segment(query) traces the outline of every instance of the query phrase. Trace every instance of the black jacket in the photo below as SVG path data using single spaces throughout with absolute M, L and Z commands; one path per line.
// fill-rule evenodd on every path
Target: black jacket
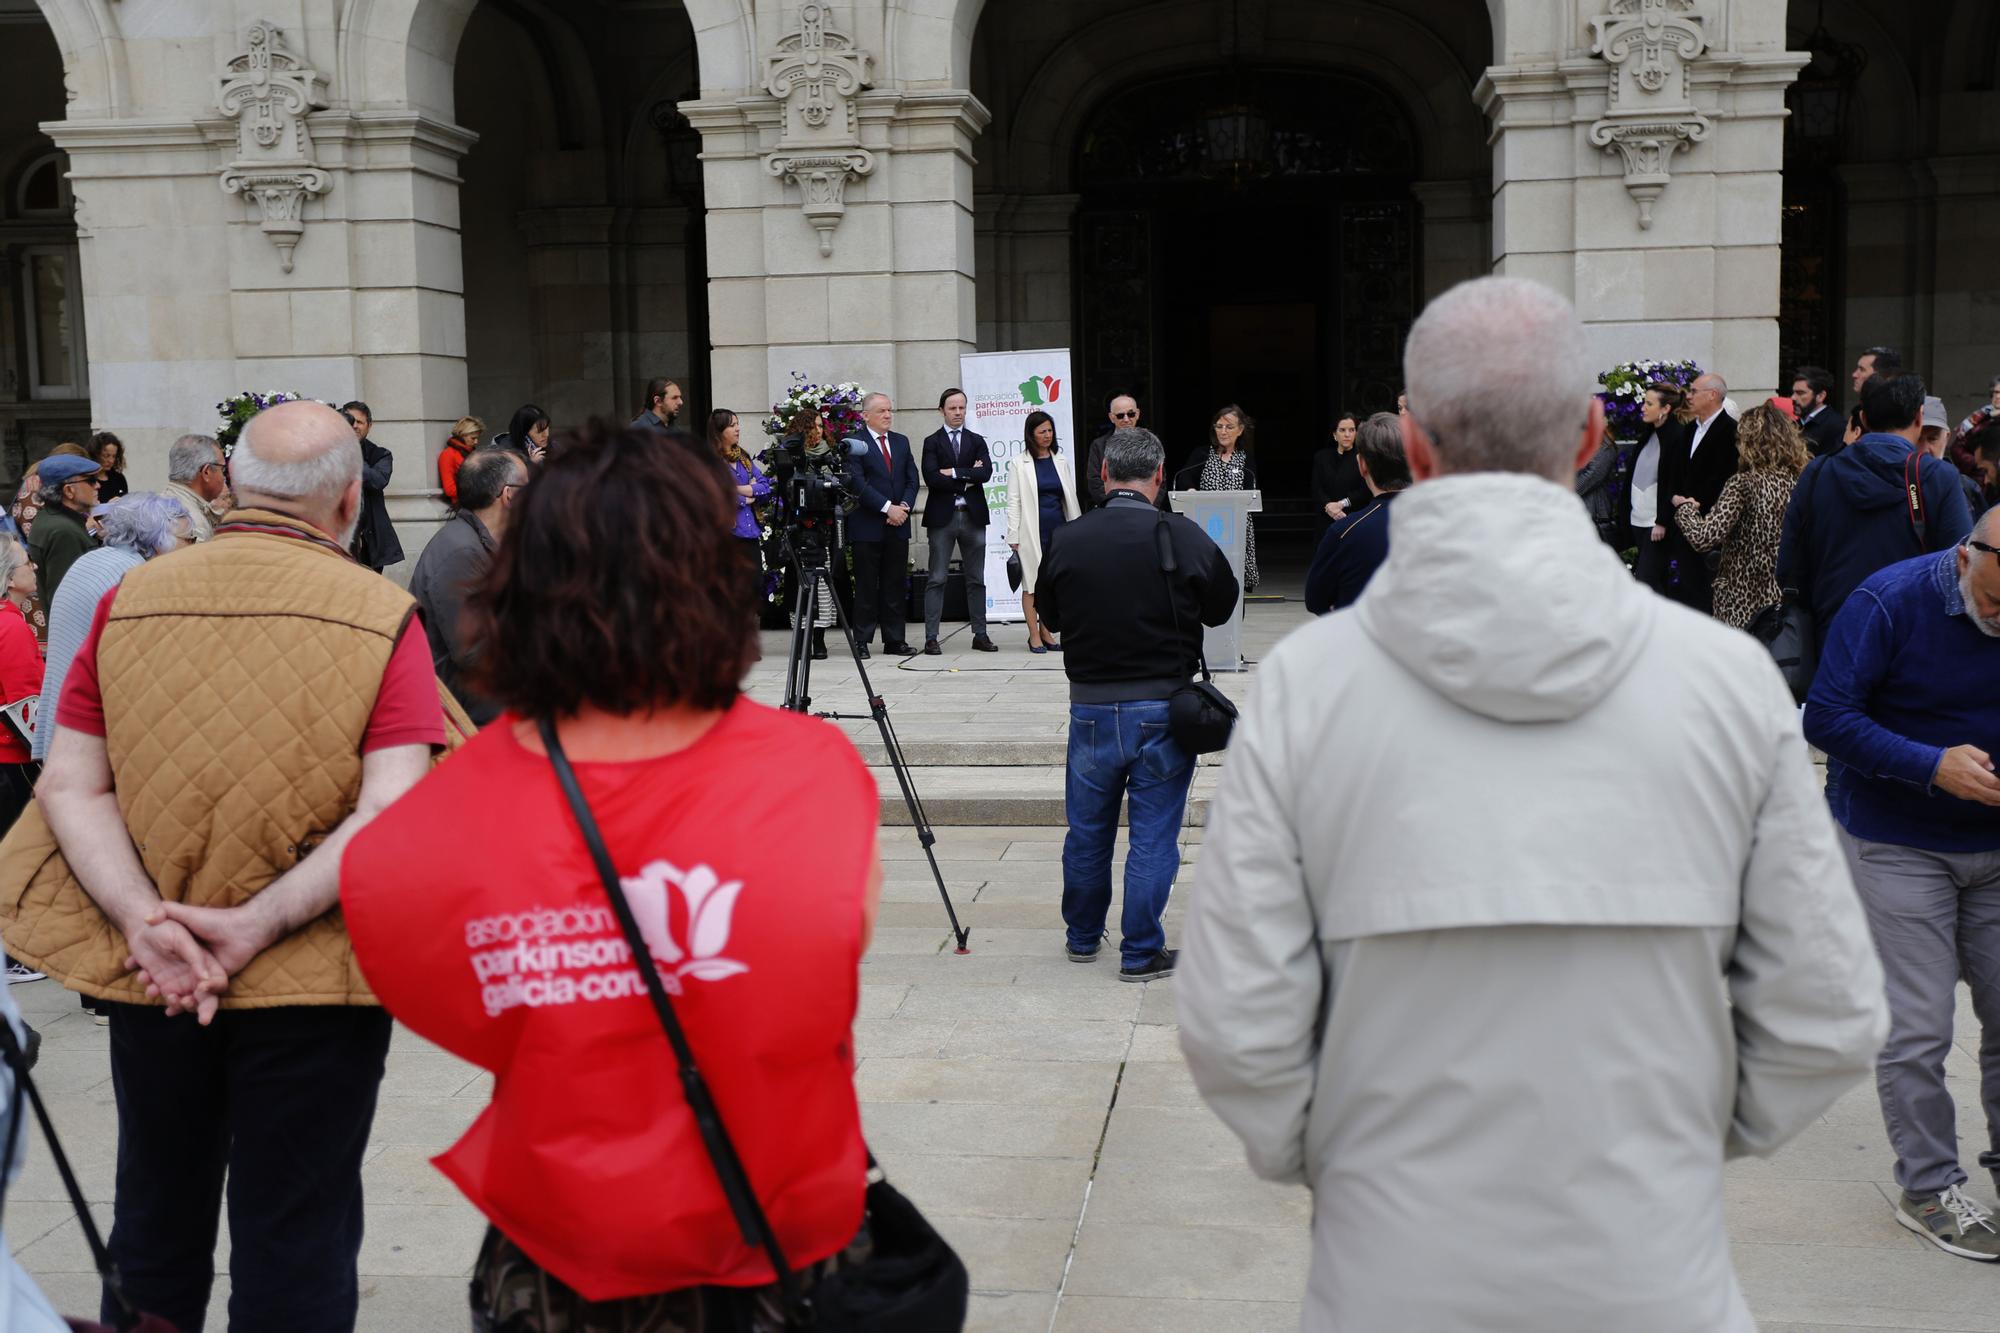
M 454 514 L 423 549 L 411 580 L 410 591 L 419 607 L 437 676 L 455 695 L 475 724 L 485 726 L 501 713 L 499 707 L 469 692 L 462 679 L 474 654 L 462 631 L 462 615 L 467 594 L 485 575 L 494 559 L 495 541 L 486 527 L 475 515 L 461 510 Z
M 394 459 L 392 452 L 363 436 L 359 441 L 363 461 L 362 512 L 357 526 L 353 549 L 362 563 L 378 571 L 402 561 L 405 557 L 393 524 L 387 514 L 385 492 L 393 471 Z
M 1165 699 L 1191 679 L 1202 644 L 1202 626 L 1226 623 L 1236 606 L 1241 588 L 1224 552 L 1186 516 L 1162 514 L 1135 494 L 1113 488 L 1105 506 L 1058 527 L 1043 558 L 1036 584 L 1036 610 L 1047 629 L 1063 634 L 1064 662 L 1074 703 L 1117 702 Z M 1159 534 L 1163 527 L 1177 568 L 1171 576 L 1163 571 Z
M 1711 609 L 1710 588 L 1711 576 L 1702 553 L 1696 551 L 1678 524 L 1671 519 L 1674 497 L 1694 498 L 1705 513 L 1712 509 L 1729 477 L 1738 470 L 1736 422 L 1719 409 L 1693 458 L 1689 454 L 1698 423 L 1674 421 L 1659 429 L 1661 443 L 1658 503 L 1667 533 L 1665 553 L 1670 567 L 1679 569 L 1681 590 L 1678 599 L 1707 613 Z
M 1335 501 L 1347 500 L 1348 516 L 1357 513 L 1369 503 L 1373 497 L 1361 475 L 1357 448 L 1342 453 L 1337 446 L 1326 446 L 1315 455 L 1311 467 L 1310 489 L 1318 532 L 1323 534 L 1333 521 L 1325 515 L 1325 505 Z
M 1844 446 L 1846 418 L 1830 403 L 1801 425 L 1801 431 L 1805 436 L 1813 457 L 1823 457 L 1838 453 Z
M 968 429 L 961 430 L 961 448 L 956 459 L 952 453 L 949 431 L 942 427 L 923 441 L 921 472 L 927 491 L 922 523 L 926 529 L 946 526 L 956 510 L 956 498 L 963 496 L 968 517 L 974 526 L 985 527 L 991 519 L 984 487 L 992 478 L 993 466 L 986 438 Z M 945 468 L 953 468 L 953 478 L 941 475 Z

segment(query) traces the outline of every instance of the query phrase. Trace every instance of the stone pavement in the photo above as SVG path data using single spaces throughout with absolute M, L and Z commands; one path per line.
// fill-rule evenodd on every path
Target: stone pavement
M 865 968 L 855 1045 L 867 1133 L 892 1178 L 919 1203 L 966 1258 L 975 1290 L 972 1328 L 1032 1332 L 1143 1328 L 1168 1333 L 1239 1333 L 1296 1328 L 1308 1248 L 1308 1196 L 1253 1179 L 1233 1138 L 1201 1105 L 1177 1050 L 1173 982 L 1121 985 L 1111 958 L 1079 966 L 1062 957 L 1058 908 L 1063 682 L 1060 657 L 1026 655 L 1020 628 L 995 627 L 1003 652 L 870 662 L 938 832 L 936 852 L 974 952 L 956 957 L 922 850 L 908 827 L 885 828 L 886 898 Z M 1871 1086 L 1861 1086 L 1776 1158 L 1729 1167 L 1728 1200 L 1737 1269 L 1765 1330 L 2000 1330 L 2000 1272 L 1936 1252 L 1892 1221 L 1888 1150 Z M 490 1078 L 398 1029 L 365 1170 L 368 1196 L 361 1329 L 379 1333 L 465 1329 L 464 1286 L 483 1223 L 426 1161 L 456 1138 L 484 1103 Z M 108 1226 L 116 1132 L 104 1037 L 51 982 L 13 988 L 46 1041 L 38 1074 L 102 1225 Z M 84 1243 L 38 1137 L 27 1173 L 6 1200 L 7 1239 L 62 1309 L 93 1313 L 96 1293 Z M 1978 1168 L 1977 1028 L 1964 1007 L 1949 1067 L 1975 1193 L 1991 1196 Z M 814 680 L 817 707 L 861 711 L 852 663 L 823 663 Z M 1252 607 L 1247 648 L 1255 656 L 1304 616 L 1297 603 Z M 753 673 L 753 694 L 769 701 L 782 692 L 781 658 Z M 1198 827 L 1185 836 L 1185 887 L 1202 846 Z M 885 814 L 902 814 L 892 778 L 881 768 Z M 880 764 L 872 723 L 846 724 Z M 227 1278 L 219 1277 L 211 1328 L 221 1328 Z M 1169 938 L 1178 941 L 1184 896 L 1169 911 Z M 1644 1219 L 1603 1218 L 1604 1227 L 1644 1226 Z

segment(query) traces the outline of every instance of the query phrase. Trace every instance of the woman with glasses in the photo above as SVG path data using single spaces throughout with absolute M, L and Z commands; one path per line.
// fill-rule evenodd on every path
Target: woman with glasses
M 1238 405 L 1230 404 L 1218 409 L 1212 419 L 1209 445 L 1193 454 L 1173 480 L 1174 490 L 1257 490 L 1259 485 L 1255 466 L 1248 454 L 1254 437 L 1254 422 Z M 1245 517 L 1245 548 L 1242 586 L 1245 596 L 1254 591 L 1260 582 L 1254 522 Z
M 1737 628 L 1747 628 L 1764 611 L 1780 604 L 1782 597 L 1775 571 L 1785 512 L 1795 483 L 1811 457 L 1803 435 L 1790 417 L 1766 403 L 1746 410 L 1738 424 L 1738 471 L 1728 479 L 1713 507 L 1704 516 L 1696 500 L 1673 496 L 1673 519 L 1697 552 L 1722 551 L 1712 589 L 1714 618 Z

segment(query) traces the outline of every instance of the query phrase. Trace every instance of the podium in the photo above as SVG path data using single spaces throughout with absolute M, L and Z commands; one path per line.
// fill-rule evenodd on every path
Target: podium
M 1243 578 L 1249 516 L 1262 511 L 1261 492 L 1247 490 L 1225 491 L 1171 491 L 1171 508 L 1193 520 L 1225 553 L 1240 584 Z M 1240 596 L 1228 620 L 1219 626 L 1205 627 L 1204 650 L 1211 671 L 1239 671 L 1245 669 L 1241 648 L 1244 599 Z

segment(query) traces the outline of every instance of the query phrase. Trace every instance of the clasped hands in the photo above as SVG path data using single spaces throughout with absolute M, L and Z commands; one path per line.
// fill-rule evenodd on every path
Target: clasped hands
M 254 898 L 234 908 L 212 908 L 162 900 L 155 903 L 142 921 L 124 931 L 130 951 L 125 968 L 136 973 L 149 998 L 164 1000 L 168 1015 L 191 1013 L 202 1026 L 210 1023 L 231 980 L 281 933 Z

